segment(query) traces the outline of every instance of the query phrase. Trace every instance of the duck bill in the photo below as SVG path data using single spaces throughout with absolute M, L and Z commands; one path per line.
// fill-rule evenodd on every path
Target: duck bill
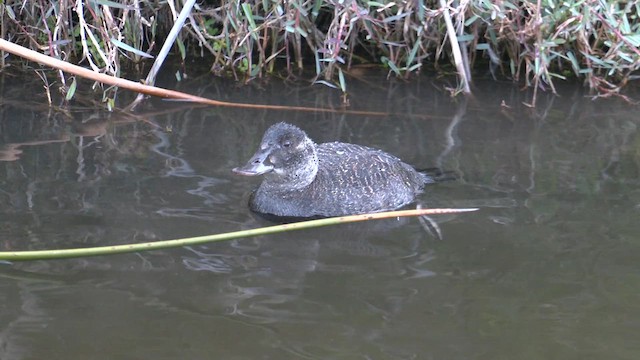
M 264 174 L 269 172 L 273 170 L 273 166 L 265 164 L 267 160 L 269 153 L 265 151 L 258 151 L 249 161 L 246 165 L 239 167 L 233 169 L 232 171 L 237 174 L 247 176 L 255 176 Z

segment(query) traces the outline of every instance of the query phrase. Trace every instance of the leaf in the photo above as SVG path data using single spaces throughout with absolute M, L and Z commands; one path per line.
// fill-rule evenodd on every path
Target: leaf
M 417 3 L 418 9 L 418 19 L 422 22 L 426 21 L 425 16 L 425 7 L 424 0 L 418 0 L 418 5 Z
M 186 58 L 186 51 L 185 46 L 183 42 L 180 38 L 176 38 L 176 43 L 180 52 L 180 53 L 182 60 L 185 60 Z
M 340 87 L 343 93 L 346 93 L 346 84 L 342 70 L 339 67 L 338 69 L 338 74 Z
M 619 50 L 616 54 L 621 58 L 628 62 L 628 63 L 633 64 L 634 62 L 632 58 L 627 53 L 620 51 Z
M 110 40 L 113 44 L 122 49 L 126 51 L 131 52 L 139 56 L 146 58 L 154 58 L 153 56 L 147 53 L 137 49 L 112 37 Z
M 412 64 L 419 48 L 421 43 L 418 41 L 416 41 L 407 59 L 406 65 L 409 66 Z
M 337 89 L 337 85 L 336 87 L 335 85 L 323 80 L 318 80 L 313 83 L 315 84 L 321 84 L 329 87 L 335 89 Z
M 574 72 L 578 73 L 580 72 L 580 68 L 578 64 L 578 62 L 573 52 L 572 51 L 568 51 L 570 52 L 567 52 L 567 57 L 569 60 L 574 70 Z
M 472 41 L 475 37 L 474 35 L 470 34 L 462 34 L 464 35 L 457 36 L 457 41 L 460 42 L 467 42 Z
M 4 6 L 5 10 L 6 10 L 8 15 L 10 19 L 15 21 L 16 19 L 15 13 L 14 12 L 11 6 Z
M 246 2 L 242 4 L 242 8 L 245 15 L 249 24 L 251 32 L 251 36 L 254 40 L 258 40 L 257 32 L 256 34 L 257 27 L 251 8 L 250 4 Z
M 129 10 L 135 10 L 134 6 L 122 4 L 114 1 L 104 0 L 91 0 L 87 1 L 90 3 L 94 3 L 99 5 L 103 5 L 108 7 Z
M 317 18 L 319 14 L 319 11 L 323 3 L 323 0 L 315 0 L 313 7 L 311 12 L 314 18 Z
M 295 30 L 302 36 L 306 38 L 308 35 L 308 34 L 305 30 L 300 27 L 296 27 Z
M 479 16 L 474 14 L 474 15 L 470 17 L 470 18 L 465 21 L 464 25 L 467 27 L 474 23 L 476 20 L 480 18 Z
M 382 23 L 387 23 L 402 19 L 403 18 L 411 14 L 409 13 L 411 12 L 406 12 L 408 13 L 404 13 L 396 15 L 383 19 Z
M 566 80 L 566 77 L 560 74 L 555 73 L 551 72 L 549 72 L 549 75 L 550 77 L 554 77 L 562 79 L 562 80 Z
M 640 47 L 640 34 L 635 34 L 631 35 L 625 35 L 624 38 L 628 41 L 634 46 L 636 47 Z
M 399 69 L 394 62 L 392 62 L 389 58 L 385 57 L 382 57 L 381 60 L 382 63 L 386 65 L 397 75 L 401 75 L 401 73 Z
M 610 66 L 601 59 L 597 57 L 593 56 L 589 54 L 585 54 L 585 56 L 591 60 L 593 62 L 603 67 L 607 67 L 608 68 Z
M 65 100 L 68 101 L 72 99 L 75 93 L 77 86 L 77 82 L 75 77 L 74 76 L 73 81 L 69 88 L 65 97 Z

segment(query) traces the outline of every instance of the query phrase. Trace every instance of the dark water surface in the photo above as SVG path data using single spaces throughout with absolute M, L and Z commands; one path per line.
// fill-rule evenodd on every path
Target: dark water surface
M 374 79 L 349 84 L 352 108 L 393 113 L 382 117 L 190 107 L 179 103 L 156 103 L 135 117 L 71 108 L 61 112 L 33 105 L 44 101 L 36 88 L 33 101 L 15 96 L 6 85 L 0 97 L 0 251 L 96 246 L 177 238 L 259 227 L 271 223 L 248 212 L 246 201 L 257 180 L 235 176 L 230 170 L 250 159 L 266 127 L 283 119 L 302 127 L 318 142 L 340 140 L 381 148 L 420 168 L 439 166 L 459 173 L 460 180 L 431 186 L 420 201 L 430 207 L 481 207 L 477 213 L 437 217 L 444 237 L 441 241 L 428 234 L 417 219 L 324 228 L 174 250 L 81 259 L 0 264 L 0 360 L 33 359 L 640 359 L 640 109 L 616 100 L 593 101 L 574 88 L 563 89 L 559 98 L 544 93 L 535 110 L 521 104 L 531 98 L 505 83 L 478 84 L 476 101 L 451 100 L 426 79 L 408 84 Z M 337 94 L 319 87 L 292 88 L 273 83 L 261 89 L 220 86 L 181 89 L 211 97 L 263 103 L 326 107 L 339 105 Z

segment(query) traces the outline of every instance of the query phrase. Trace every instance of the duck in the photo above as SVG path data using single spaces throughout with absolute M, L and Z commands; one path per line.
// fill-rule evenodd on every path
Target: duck
M 249 197 L 249 208 L 256 213 L 283 218 L 319 218 L 350 215 L 396 210 L 415 201 L 417 196 L 423 192 L 425 185 L 434 182 L 433 178 L 426 174 L 418 171 L 397 157 L 381 150 L 351 143 L 333 142 L 317 144 L 300 128 L 284 121 L 270 126 L 263 136 L 258 149 L 245 165 L 232 169 L 234 173 L 245 176 L 262 176 L 262 181 Z

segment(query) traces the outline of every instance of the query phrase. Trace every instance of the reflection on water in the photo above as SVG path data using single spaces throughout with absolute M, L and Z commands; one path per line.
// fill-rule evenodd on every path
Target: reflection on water
M 441 95 L 428 83 L 387 83 L 372 79 L 367 83 L 353 84 L 351 106 L 394 114 L 385 117 L 250 111 L 156 103 L 154 109 L 135 115 L 104 114 L 83 110 L 62 113 L 33 109 L 5 93 L 0 111 L 0 245 L 1 251 L 92 246 L 175 238 L 253 228 L 270 223 L 248 212 L 245 201 L 258 180 L 235 177 L 229 170 L 247 160 L 267 126 L 284 119 L 305 129 L 316 142 L 339 140 L 381 148 L 420 168 L 438 166 L 458 173 L 459 180 L 430 186 L 420 201 L 427 206 L 482 207 L 477 213 L 437 218 L 445 239 L 435 240 L 416 219 L 389 220 L 232 241 L 196 247 L 108 257 L 29 263 L 0 263 L 0 359 L 138 358 L 309 359 L 485 359 L 506 358 L 529 359 L 638 358 L 640 350 L 636 335 L 640 316 L 639 200 L 640 144 L 637 108 L 615 101 L 591 101 L 575 89 L 566 89 L 559 98 L 550 96 L 535 110 L 522 105 L 527 95 L 494 83 L 478 85 L 477 98 L 467 103 Z M 267 84 L 265 90 L 208 87 L 206 95 L 224 100 L 257 99 L 263 103 L 329 107 L 336 100 L 332 91 Z

